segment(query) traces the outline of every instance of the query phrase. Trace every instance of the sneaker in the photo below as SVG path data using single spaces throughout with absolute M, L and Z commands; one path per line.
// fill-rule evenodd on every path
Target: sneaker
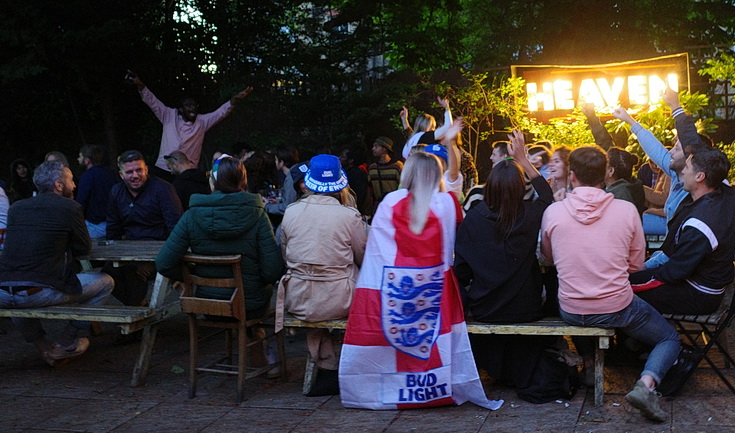
M 87 338 L 77 338 L 74 349 L 66 349 L 55 343 L 50 350 L 44 352 L 43 356 L 47 363 L 52 366 L 59 365 L 58 361 L 77 357 L 83 354 L 88 348 L 90 343 Z
M 646 385 L 640 380 L 638 380 L 635 385 L 633 390 L 626 395 L 625 398 L 632 406 L 641 411 L 642 415 L 648 419 L 658 422 L 666 422 L 669 418 L 668 414 L 661 408 L 659 402 L 661 394 L 655 391 L 650 391 Z

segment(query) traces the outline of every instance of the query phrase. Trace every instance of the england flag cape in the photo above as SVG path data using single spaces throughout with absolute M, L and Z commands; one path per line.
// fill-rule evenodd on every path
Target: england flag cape
M 410 231 L 409 195 L 407 190 L 401 189 L 387 195 L 381 203 L 373 220 L 364 258 L 349 315 L 346 333 L 340 359 L 339 376 L 341 400 L 344 407 L 378 409 L 401 409 L 460 404 L 469 401 L 489 409 L 498 409 L 504 401 L 490 401 L 486 398 L 476 367 L 469 342 L 456 280 L 452 271 L 454 242 L 457 224 L 461 221 L 461 209 L 452 194 L 435 192 L 431 201 L 429 218 L 422 234 L 416 235 Z

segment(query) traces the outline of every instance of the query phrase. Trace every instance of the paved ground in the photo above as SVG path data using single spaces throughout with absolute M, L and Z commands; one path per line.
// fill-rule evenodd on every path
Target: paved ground
M 434 432 L 735 432 L 735 398 L 708 367 L 701 367 L 676 399 L 662 402 L 671 417 L 670 421 L 659 425 L 647 421 L 624 401 L 624 396 L 634 382 L 640 365 L 610 353 L 606 369 L 606 393 L 604 407 L 594 408 L 592 391 L 582 388 L 571 401 L 535 405 L 517 399 L 513 390 L 491 385 L 485 388 L 490 399 L 505 399 L 504 407 L 494 412 L 469 404 L 458 407 L 405 411 L 375 411 L 344 409 L 338 397 L 303 397 L 301 392 L 305 347 L 303 334 L 291 336 L 288 343 L 289 373 L 287 382 L 256 378 L 247 382 L 246 399 L 241 405 L 235 405 L 235 378 L 216 375 L 201 376 L 197 398 L 187 399 L 187 330 L 184 316 L 179 316 L 161 326 L 146 387 L 130 388 L 129 381 L 138 345 L 114 346 L 114 328 L 104 327 L 108 333 L 93 337 L 89 352 L 74 362 L 55 369 L 50 368 L 7 322 L 0 323 L 9 332 L 0 336 L 0 432 L 242 432 L 400 432 L 409 431 Z

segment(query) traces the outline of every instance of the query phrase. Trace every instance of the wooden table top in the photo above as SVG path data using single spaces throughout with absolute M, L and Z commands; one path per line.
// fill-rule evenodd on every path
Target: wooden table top
M 112 243 L 108 245 L 100 245 L 101 242 L 93 240 L 92 249 L 89 255 L 78 258 L 82 260 L 128 261 L 154 261 L 158 253 L 166 241 L 148 240 L 121 240 L 107 241 Z

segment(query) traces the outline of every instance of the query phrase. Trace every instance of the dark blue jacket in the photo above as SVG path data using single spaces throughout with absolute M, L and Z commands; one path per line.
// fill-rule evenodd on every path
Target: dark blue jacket
M 112 171 L 105 167 L 101 166 L 93 166 L 82 173 L 79 179 L 76 196 L 76 200 L 82 207 L 85 219 L 91 223 L 98 224 L 105 221 L 108 201 L 112 187 L 120 180 Z
M 150 240 L 166 240 L 183 213 L 180 201 L 173 186 L 169 183 L 151 175 L 136 197 L 132 196 L 124 182 L 117 183 L 112 189 L 107 211 L 107 239 Z

